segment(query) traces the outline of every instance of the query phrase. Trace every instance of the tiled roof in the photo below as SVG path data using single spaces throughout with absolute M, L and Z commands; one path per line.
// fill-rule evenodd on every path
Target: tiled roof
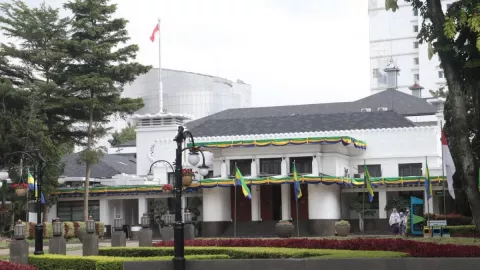
M 197 137 L 221 136 L 238 135 L 263 134 L 289 133 L 298 132 L 331 131 L 339 130 L 372 129 L 388 128 L 411 127 L 415 126 L 411 121 L 393 111 L 383 111 L 381 112 L 358 112 L 352 113 L 320 114 L 312 114 L 304 115 L 300 114 L 287 116 L 283 115 L 276 117 L 258 117 L 223 119 L 207 119 L 201 119 L 202 123 L 197 125 L 193 122 L 187 124 L 187 128 Z
M 134 158 L 126 156 L 108 154 L 104 154 L 102 160 L 98 163 L 93 165 L 90 177 L 95 178 L 110 178 L 113 176 L 124 173 L 127 174 L 136 174 L 136 161 Z M 85 177 L 85 171 L 86 165 L 80 162 L 80 153 L 73 153 L 63 157 L 61 161 L 65 163 L 64 174 L 63 172 L 62 176 L 67 177 Z

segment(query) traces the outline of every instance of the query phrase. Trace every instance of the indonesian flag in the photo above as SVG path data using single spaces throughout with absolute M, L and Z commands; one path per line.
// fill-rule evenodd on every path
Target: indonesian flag
M 159 33 L 160 28 L 159 30 L 159 24 L 158 22 L 154 29 L 150 37 L 150 39 L 153 43 L 155 40 L 155 36 L 158 31 Z
M 456 169 L 449 149 L 447 140 L 444 132 L 442 128 L 442 135 L 441 140 L 442 144 L 443 162 L 444 167 L 445 165 L 447 179 L 448 187 L 449 192 L 452 198 L 455 199 L 455 195 L 453 185 L 453 174 L 455 173 Z

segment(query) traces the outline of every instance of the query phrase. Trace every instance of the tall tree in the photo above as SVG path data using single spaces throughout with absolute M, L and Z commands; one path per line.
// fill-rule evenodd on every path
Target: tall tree
M 451 146 L 453 156 L 464 190 L 469 202 L 476 226 L 480 229 L 480 194 L 477 182 L 480 152 L 480 40 L 480 2 L 471 0 L 462 0 L 454 2 L 446 11 L 442 10 L 442 0 L 404 0 L 412 5 L 413 9 L 419 10 L 423 19 L 422 28 L 418 35 L 419 41 L 428 43 L 432 54 L 437 54 L 445 73 L 447 81 L 448 91 L 444 112 L 446 121 L 446 135 Z M 399 8 L 397 0 L 386 0 L 386 9 L 395 11 Z
M 107 130 L 104 125 L 116 114 L 130 114 L 139 109 L 143 106 L 143 101 L 139 99 L 122 98 L 120 95 L 124 84 L 131 82 L 139 75 L 147 72 L 151 68 L 133 61 L 139 49 L 137 45 L 125 45 L 130 38 L 126 29 L 127 20 L 119 18 L 112 18 L 117 8 L 107 0 L 73 0 L 63 6 L 73 14 L 72 27 L 72 34 L 68 44 L 68 53 L 72 61 L 68 64 L 66 82 L 68 92 L 76 94 L 66 100 L 68 105 L 79 112 L 74 116 L 76 120 L 83 124 L 78 130 L 86 133 L 82 142 L 85 147 L 82 157 L 86 165 L 84 201 L 84 217 L 88 218 L 88 198 L 90 173 L 92 165 L 100 160 L 102 152 L 95 148 L 97 140 L 106 135 Z
M 69 116 L 70 108 L 63 103 L 65 93 L 61 86 L 64 81 L 64 70 L 68 59 L 65 48 L 65 43 L 68 33 L 68 18 L 60 18 L 58 9 L 53 9 L 43 4 L 37 8 L 31 8 L 21 1 L 12 1 L 0 4 L 0 29 L 7 38 L 17 41 L 16 44 L 4 42 L 0 43 L 0 81 L 1 85 L 0 96 L 4 110 L 0 113 L 2 128 L 0 132 L 0 152 L 23 151 L 38 149 L 49 162 L 59 164 L 62 155 L 70 150 L 73 143 L 70 130 L 73 121 Z M 43 183 L 43 193 L 47 201 L 44 211 L 48 211 L 48 207 L 55 203 L 55 197 L 49 195 L 57 186 L 56 178 L 60 172 L 52 166 L 45 170 L 45 176 Z M 8 159 L 12 166 L 19 160 Z M 6 133 L 1 135 L 2 131 Z

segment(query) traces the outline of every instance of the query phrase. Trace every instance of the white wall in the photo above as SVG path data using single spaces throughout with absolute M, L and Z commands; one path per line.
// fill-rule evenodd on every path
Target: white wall
M 230 188 L 204 188 L 203 191 L 203 201 L 202 205 L 203 221 L 207 222 L 226 221 L 232 221 L 231 210 L 231 197 Z

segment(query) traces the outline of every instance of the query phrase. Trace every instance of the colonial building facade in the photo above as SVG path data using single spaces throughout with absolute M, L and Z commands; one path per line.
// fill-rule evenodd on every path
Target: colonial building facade
M 173 172 L 169 166 L 161 163 L 151 166 L 155 161 L 163 160 L 174 163 L 176 145 L 173 140 L 178 126 L 183 124 L 195 137 L 195 142 L 205 153 L 206 165 L 210 167 L 210 174 L 203 178 L 199 176 L 186 191 L 182 208 L 194 210 L 199 232 L 204 237 L 255 235 L 269 236 L 278 220 L 297 220 L 302 235 L 327 236 L 334 234 L 334 222 L 342 219 L 349 220 L 355 232 L 362 226 L 368 231 L 385 231 L 388 227 L 388 213 L 385 209 L 389 201 L 398 197 L 425 198 L 424 174 L 427 163 L 435 191 L 441 191 L 443 187 L 440 133 L 443 114 L 425 100 L 399 93 L 383 91 L 377 97 L 395 95 L 395 102 L 374 101 L 374 96 L 361 100 L 364 104 L 355 103 L 321 104 L 260 108 L 231 109 L 194 121 L 181 114 L 136 115 L 137 130 L 136 153 L 136 174 L 125 181 L 125 175 L 108 179 L 99 179 L 100 185 L 90 188 L 91 200 L 98 202 L 98 219 L 112 225 L 115 214 L 121 214 L 126 224 L 134 225 L 139 223 L 141 215 L 152 210 L 156 202 L 161 201 L 170 211 L 174 211 L 171 196 L 162 192 L 162 185 L 173 182 Z M 374 199 L 372 203 L 365 201 L 366 208 L 372 209 L 370 215 L 360 218 L 352 203 L 365 193 L 363 177 L 364 165 L 368 168 L 373 181 Z M 62 187 L 58 192 L 60 199 L 58 206 L 82 200 L 83 187 Z M 449 210 L 442 193 L 434 193 L 434 197 L 424 203 L 424 212 L 441 213 Z M 251 191 L 251 199 L 245 198 L 233 179 L 235 166 L 241 171 Z M 297 201 L 294 196 L 292 170 L 294 161 L 298 172 L 303 196 Z M 411 117 L 431 117 L 426 121 L 414 121 Z M 154 174 L 153 180 L 146 180 L 149 172 Z M 367 102 L 370 110 L 363 108 Z

